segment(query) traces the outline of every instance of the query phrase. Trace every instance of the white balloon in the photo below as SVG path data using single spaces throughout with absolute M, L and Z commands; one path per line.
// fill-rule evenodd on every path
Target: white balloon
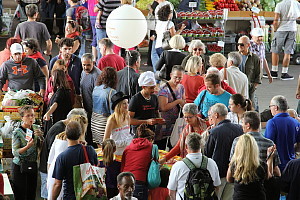
M 106 31 L 108 36 L 113 43 L 118 46 L 126 49 L 131 48 L 137 45 L 142 42 L 146 35 L 147 31 L 147 23 L 145 17 L 141 11 L 129 5 L 123 5 L 111 12 L 111 13 L 108 17 L 106 25 Z

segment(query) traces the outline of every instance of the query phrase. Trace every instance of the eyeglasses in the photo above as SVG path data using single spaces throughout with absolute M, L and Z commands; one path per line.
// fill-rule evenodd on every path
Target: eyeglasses
M 24 117 L 29 117 L 27 118 L 31 117 L 34 117 L 34 114 L 30 114 L 32 115 L 24 115 Z
M 243 43 L 237 43 L 237 46 L 242 46 L 242 47 L 246 45 Z
M 198 50 L 199 51 L 203 51 L 203 49 L 201 48 L 195 48 L 192 50 L 197 51 Z
M 269 105 L 269 109 L 270 108 L 274 106 L 277 106 L 275 105 Z
M 182 77 L 176 77 L 174 76 L 173 78 L 178 80 L 182 80 Z

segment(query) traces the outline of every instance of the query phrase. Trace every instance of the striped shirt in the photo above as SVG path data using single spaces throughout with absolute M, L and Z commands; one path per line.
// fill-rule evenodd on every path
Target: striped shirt
M 264 137 L 263 136 L 261 133 L 257 132 L 248 132 L 248 134 L 252 135 L 256 141 L 259 148 L 259 156 L 261 161 L 266 162 L 267 156 L 267 149 L 275 144 L 274 143 L 272 140 L 271 140 Z M 236 144 L 239 138 L 238 136 L 237 138 L 235 138 L 232 144 L 232 146 L 230 154 L 230 161 L 232 157 L 233 156 Z M 280 160 L 277 152 L 276 150 L 274 157 L 274 166 L 278 166 L 280 164 Z
M 100 1 L 96 6 L 103 12 L 100 18 L 100 26 L 101 24 L 102 28 L 106 28 L 106 22 L 109 15 L 112 11 L 122 5 L 120 0 L 100 0 Z

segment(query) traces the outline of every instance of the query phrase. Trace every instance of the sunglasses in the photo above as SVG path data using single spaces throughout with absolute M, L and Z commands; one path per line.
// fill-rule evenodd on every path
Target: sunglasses
M 242 43 L 237 43 L 237 46 L 242 46 L 242 47 L 246 45 Z
M 198 50 L 199 51 L 203 51 L 203 49 L 201 48 L 195 48 L 192 50 L 197 51 Z

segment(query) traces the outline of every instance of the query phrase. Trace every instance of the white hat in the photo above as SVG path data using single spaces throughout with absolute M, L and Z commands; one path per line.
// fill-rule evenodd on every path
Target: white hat
M 139 78 L 138 81 L 140 87 L 145 86 L 155 86 L 156 84 L 155 76 L 153 72 L 149 71 L 145 71 L 147 72 L 142 73 Z
M 12 55 L 16 53 L 23 53 L 23 49 L 22 45 L 18 43 L 15 43 L 11 45 L 10 50 Z
M 257 36 L 257 37 L 265 35 L 264 34 L 264 33 L 262 29 L 260 28 L 253 28 L 251 32 L 252 37 L 253 36 Z

